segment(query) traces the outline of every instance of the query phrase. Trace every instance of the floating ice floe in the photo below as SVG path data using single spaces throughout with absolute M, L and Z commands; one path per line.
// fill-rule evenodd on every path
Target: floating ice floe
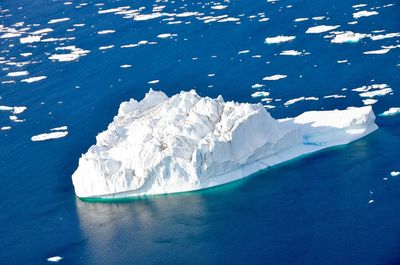
M 48 24 L 53 24 L 63 22 L 70 20 L 70 18 L 60 18 L 58 19 L 50 19 L 52 20 L 48 21 Z
M 263 80 L 268 81 L 274 81 L 286 78 L 288 76 L 286 75 L 278 74 L 276 75 L 268 76 L 263 78 Z
M 364 105 L 372 105 L 376 103 L 378 101 L 375 99 L 364 99 L 366 100 L 362 100 Z
M 345 95 L 341 95 L 335 94 L 333 95 L 329 95 L 322 97 L 325 98 L 336 98 L 334 99 L 342 98 L 346 98 L 346 96 Z
M 376 15 L 378 15 L 378 12 L 374 11 L 361 11 L 353 13 L 353 18 L 357 19 L 362 17 L 366 17 Z
M 97 34 L 102 35 L 108 34 L 115 33 L 115 30 L 100 30 L 102 31 L 98 31 Z
M 341 26 L 339 25 L 332 26 L 324 25 L 321 25 L 317 26 L 311 27 L 307 29 L 306 33 L 312 33 L 316 34 L 317 33 L 321 33 L 334 30 L 335 29 Z
M 37 77 L 32 77 L 20 80 L 22 81 L 20 82 L 30 83 L 37 82 L 43 80 L 47 78 L 47 76 L 35 76 Z
M 400 37 L 400 33 L 386 33 L 388 34 L 384 34 L 374 35 L 370 36 L 371 40 L 375 40 L 373 41 L 380 40 L 390 38 Z
M 129 64 L 125 64 L 123 65 L 119 66 L 122 68 L 129 68 L 133 66 Z
M 391 49 L 385 48 L 384 49 L 374 50 L 363 52 L 363 54 L 370 55 L 377 55 L 384 54 L 388 53 Z
M 103 46 L 99 47 L 99 50 L 105 50 L 110 49 L 114 47 L 114 45 L 110 45 L 106 46 Z
M 40 36 L 33 35 L 29 35 L 29 36 L 22 38 L 20 38 L 20 43 L 23 44 L 31 43 L 40 42 L 42 37 Z
M 298 18 L 293 21 L 295 22 L 301 22 L 309 20 L 309 18 Z
M 169 38 L 177 36 L 177 34 L 165 33 L 163 34 L 161 34 L 157 35 L 157 37 L 162 39 L 167 38 Z
M 46 261 L 53 262 L 58 262 L 63 259 L 61 258 L 63 257 L 58 256 L 54 256 L 46 259 L 48 260 Z
M 27 75 L 30 73 L 27 71 L 18 71 L 16 72 L 10 72 L 6 75 L 8 76 L 11 77 L 15 77 Z
M 384 96 L 393 92 L 393 90 L 386 84 L 374 84 L 372 85 L 359 87 L 351 90 L 359 93 L 360 91 L 360 97 L 365 97 L 372 98 L 378 96 Z
M 153 81 L 149 81 L 148 84 L 154 84 L 159 83 L 159 80 L 151 80 Z
M 354 5 L 351 7 L 355 9 L 367 6 L 367 4 L 355 4 L 357 5 Z
M 398 171 L 393 171 L 389 174 L 393 177 L 398 176 L 400 175 L 400 172 Z
M 44 141 L 48 140 L 61 138 L 66 136 L 68 135 L 67 126 L 63 126 L 61 127 L 54 128 L 49 130 L 53 132 L 48 133 L 44 133 L 32 136 L 31 139 L 33 141 Z
M 281 52 L 280 55 L 289 56 L 298 56 L 303 54 L 304 53 L 294 50 L 285 50 Z
M 279 36 L 273 37 L 269 37 L 265 39 L 265 43 L 270 44 L 275 44 L 284 42 L 288 42 L 294 40 L 295 38 L 295 36 L 285 36 L 281 35 Z
M 284 103 L 285 106 L 291 105 L 297 102 L 304 101 L 308 101 L 313 100 L 315 101 L 320 100 L 316 97 L 303 97 L 305 96 L 297 98 L 291 99 L 289 100 Z
M 57 46 L 56 51 L 66 51 L 70 53 L 68 53 L 54 54 L 50 56 L 49 57 L 50 60 L 55 60 L 61 62 L 74 61 L 78 59 L 79 57 L 87 55 L 90 51 L 79 48 L 73 45 L 72 46 L 58 47 Z
M 256 89 L 264 87 L 266 85 L 255 83 L 257 84 L 252 85 L 252 88 Z
M 262 104 L 252 104 L 225 102 L 221 96 L 215 99 L 198 96 L 195 91 L 186 92 L 170 97 L 161 92 L 150 91 L 141 102 L 131 99 L 121 104 L 117 115 L 109 125 L 107 130 L 97 135 L 96 142 L 79 160 L 79 166 L 72 176 L 76 195 L 81 198 L 104 199 L 113 199 L 138 196 L 182 192 L 209 188 L 231 182 L 248 176 L 258 171 L 302 155 L 333 146 L 349 143 L 366 135 L 377 129 L 373 112 L 371 107 L 356 108 L 339 111 L 313 111 L 304 113 L 298 117 L 279 120 L 273 119 Z
M 210 7 L 212 8 L 210 9 L 218 10 L 222 10 L 227 8 L 229 6 L 223 5 L 215 5 Z
M 343 32 L 339 31 L 338 32 L 334 32 L 333 39 L 330 41 L 333 43 L 356 43 L 360 41 L 360 40 L 369 36 L 368 34 L 356 33 L 351 31 L 347 31 Z
M 251 96 L 254 98 L 263 97 L 267 97 L 271 94 L 269 92 L 263 91 L 258 91 L 256 92 L 254 92 Z
M 398 114 L 400 114 L 400 107 L 393 107 L 388 110 L 383 112 L 384 113 L 379 114 L 379 116 L 392 116 Z

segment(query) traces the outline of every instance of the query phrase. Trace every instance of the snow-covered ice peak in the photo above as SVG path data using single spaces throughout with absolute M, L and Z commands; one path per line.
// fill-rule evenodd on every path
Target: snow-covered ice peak
M 274 120 L 261 104 L 254 104 L 227 102 L 220 96 L 215 99 L 200 96 L 193 90 L 168 97 L 162 92 L 150 90 L 142 101 L 131 100 L 121 104 L 117 115 L 105 131 L 98 134 L 95 144 L 80 158 L 78 167 L 72 177 L 77 196 L 84 198 L 118 198 L 189 191 L 207 188 L 230 182 L 247 176 L 260 170 L 304 154 L 312 152 L 335 145 L 348 143 L 368 134 L 377 128 L 374 122 L 375 118 L 371 107 L 356 108 L 340 111 L 325 111 L 307 112 L 295 118 L 280 120 Z

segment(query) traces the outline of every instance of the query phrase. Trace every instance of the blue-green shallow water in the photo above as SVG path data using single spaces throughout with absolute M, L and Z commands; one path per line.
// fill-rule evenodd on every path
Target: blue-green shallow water
M 99 15 L 98 10 L 130 5 L 132 10 L 146 5 L 145 13 L 151 13 L 152 1 L 105 1 L 102 7 L 93 2 L 77 8 L 84 1 L 73 1 L 72 5 L 65 5 L 63 1 L 13 1 L 0 1 L 0 24 L 9 27 L 23 20 L 29 32 L 49 27 L 55 30 L 45 37 L 76 37 L 72 40 L 22 45 L 17 38 L 1 38 L 1 81 L 16 80 L 14 84 L 0 83 L 0 106 L 26 106 L 28 110 L 16 116 L 26 121 L 19 123 L 11 122 L 9 111 L 0 111 L 0 126 L 11 126 L 10 130 L 0 131 L 0 264 L 46 264 L 49 256 L 62 256 L 61 264 L 396 264 L 400 263 L 400 177 L 390 177 L 390 171 L 400 171 L 400 116 L 378 118 L 379 130 L 353 144 L 324 151 L 272 168 L 248 179 L 213 189 L 197 192 L 146 198 L 120 203 L 87 203 L 75 198 L 70 176 L 77 167 L 78 157 L 94 143 L 96 134 L 105 129 L 116 113 L 120 102 L 132 97 L 141 99 L 151 86 L 172 95 L 183 89 L 196 88 L 201 95 L 215 96 L 222 94 L 225 99 L 246 102 L 260 102 L 249 95 L 258 90 L 251 87 L 255 82 L 267 85 L 261 89 L 270 92 L 275 107 L 270 113 L 278 118 L 296 115 L 307 110 L 342 108 L 362 105 L 362 98 L 350 89 L 366 85 L 385 83 L 393 89 L 393 93 L 379 98 L 373 106 L 377 115 L 391 107 L 400 107 L 399 88 L 399 48 L 382 55 L 364 55 L 363 52 L 399 44 L 399 37 L 373 41 L 367 38 L 353 44 L 331 44 L 325 33 L 313 35 L 305 34 L 306 29 L 315 25 L 340 25 L 339 30 L 373 34 L 400 32 L 399 5 L 396 1 L 362 1 L 368 5 L 359 10 L 377 10 L 378 15 L 360 18 L 357 24 L 351 25 L 354 1 L 279 1 L 273 4 L 265 1 L 231 1 L 226 9 L 213 11 L 206 1 L 180 1 L 161 3 L 169 13 L 202 12 L 202 16 L 227 14 L 240 19 L 241 25 L 233 22 L 205 24 L 195 17 L 177 18 L 182 24 L 172 25 L 161 18 L 138 22 L 113 14 Z M 55 48 L 69 45 L 90 50 L 89 54 L 73 62 L 53 62 L 47 58 L 56 52 Z M 69 135 L 64 138 L 41 142 L 31 142 L 32 136 L 67 124 Z M 274 45 L 264 44 L 264 38 L 278 35 L 295 35 L 295 41 Z M 283 102 L 301 96 L 316 96 L 319 101 L 304 101 L 285 107 Z M 155 41 L 158 43 L 121 50 L 120 45 L 135 43 L 141 40 Z M 309 52 L 306 56 L 279 56 L 280 51 L 292 49 Z M 48 76 L 45 80 L 29 84 L 21 83 L 20 79 L 40 75 Z M 264 82 L 262 77 L 284 73 L 288 78 L 273 82 Z M 28 70 L 29 76 L 11 78 L 6 76 L 9 72 Z M 68 16 L 71 20 L 55 24 L 46 24 L 49 20 Z M 170 39 L 158 39 L 157 34 L 173 33 L 178 35 Z M 329 94 L 341 94 L 347 97 L 338 99 L 322 99 Z M 112 35 L 97 35 L 98 30 L 115 29 Z M 24 61 L 32 62 L 20 68 L 8 63 Z M 269 21 L 259 22 L 259 12 L 264 12 Z M 112 44 L 116 47 L 103 51 L 97 48 Z M 292 20 L 308 16 L 308 21 L 297 23 Z M 327 16 L 323 21 L 311 20 L 316 16 Z M 78 23 L 86 25 L 67 32 Z M 119 68 L 124 64 L 133 64 L 132 68 Z M 154 79 L 161 80 L 158 84 L 148 85 Z M 338 60 L 345 59 L 350 63 L 338 64 Z M 246 54 L 237 54 L 243 50 L 251 50 Z M 386 30 L 382 33 L 371 33 L 376 30 Z M 32 56 L 20 57 L 30 51 Z

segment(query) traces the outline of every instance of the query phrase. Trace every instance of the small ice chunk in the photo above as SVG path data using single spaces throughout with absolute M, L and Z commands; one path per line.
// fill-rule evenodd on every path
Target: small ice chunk
M 56 127 L 49 130 L 51 131 L 63 131 L 68 130 L 68 127 L 66 126 L 62 126 L 60 127 Z
M 264 97 L 268 97 L 270 93 L 265 91 L 259 91 L 255 92 L 251 95 L 253 98 Z
M 295 22 L 301 22 L 309 20 L 309 18 L 298 18 L 293 21 Z
M 379 116 L 392 116 L 400 113 L 400 107 L 393 107 L 388 110 L 380 114 Z
M 364 101 L 363 99 L 363 104 L 366 105 L 372 105 L 376 103 L 378 101 L 375 99 L 365 99 Z
M 211 9 L 217 10 L 221 10 L 226 8 L 229 6 L 223 5 L 213 5 L 215 6 L 211 6 Z
M 294 50 L 285 50 L 281 52 L 280 55 L 289 56 L 295 56 L 302 55 L 302 52 L 301 52 Z
M 268 76 L 263 78 L 263 80 L 268 81 L 273 81 L 283 79 L 287 77 L 287 75 L 278 74 L 276 75 Z
M 315 33 L 313 34 L 321 33 L 334 30 L 335 29 L 341 26 L 339 25 L 332 26 L 324 25 L 321 25 L 317 26 L 311 27 L 307 29 L 306 33 Z
M 70 20 L 70 18 L 60 18 L 58 19 L 50 19 L 52 20 L 48 21 L 48 24 L 53 24 L 62 22 Z
M 362 53 L 368 55 L 372 54 L 375 55 L 385 54 L 391 50 L 388 47 L 387 49 L 383 49 L 368 51 Z
M 154 84 L 159 83 L 159 80 L 151 80 L 153 81 L 149 81 L 148 84 Z
M 63 259 L 61 258 L 63 257 L 58 256 L 54 256 L 46 259 L 48 260 L 46 261 L 53 262 L 58 262 Z
M 98 31 L 97 34 L 102 35 L 108 34 L 115 33 L 115 30 L 100 30 L 102 31 Z
M 318 100 L 318 98 L 316 97 L 303 97 L 305 96 L 302 97 L 291 99 L 285 102 L 284 105 L 287 106 L 295 103 L 301 101 Z
M 27 75 L 30 73 L 27 71 L 18 71 L 16 72 L 11 72 L 7 74 L 7 76 L 11 77 L 15 77 Z
M 400 172 L 398 171 L 393 171 L 389 174 L 393 177 L 395 177 L 400 175 Z
M 363 10 L 365 11 L 360 11 L 353 13 L 353 18 L 356 19 L 363 17 L 366 17 L 376 15 L 379 13 L 375 11 L 367 11 Z
M 30 83 L 37 82 L 47 78 L 47 76 L 35 76 L 37 77 L 32 77 L 21 80 L 21 82 Z
M 20 38 L 20 43 L 23 44 L 27 44 L 31 43 L 40 42 L 41 38 L 41 36 L 26 36 L 28 37 Z
M 60 138 L 64 137 L 68 135 L 68 131 L 56 131 L 58 132 L 45 133 L 32 136 L 31 139 L 33 141 L 42 141 L 54 139 Z
M 257 84 L 252 85 L 252 88 L 256 89 L 264 87 L 266 85 L 255 83 Z
M 169 38 L 176 36 L 177 36 L 177 34 L 165 33 L 163 34 L 161 34 L 157 35 L 157 37 L 162 39 Z
M 284 42 L 288 42 L 294 40 L 295 38 L 295 36 L 285 36 L 281 35 L 279 36 L 273 37 L 269 37 L 265 39 L 265 43 L 270 44 L 275 44 Z

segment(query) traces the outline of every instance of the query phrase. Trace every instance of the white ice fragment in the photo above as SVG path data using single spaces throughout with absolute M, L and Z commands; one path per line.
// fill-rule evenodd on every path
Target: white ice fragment
M 125 64 L 123 65 L 119 66 L 122 68 L 129 68 L 133 66 L 129 64 Z
M 275 44 L 284 42 L 288 42 L 294 40 L 295 38 L 295 36 L 285 36 L 281 35 L 279 36 L 273 37 L 269 37 L 265 39 L 265 43 L 270 44 Z
M 252 87 L 252 88 L 256 89 L 264 87 L 266 85 L 255 83 L 257 84 L 253 84 Z
M 48 260 L 46 261 L 53 262 L 58 262 L 63 259 L 61 258 L 63 257 L 58 256 L 54 256 L 46 259 Z
M 29 35 L 29 36 L 22 38 L 20 38 L 20 43 L 23 44 L 31 43 L 40 42 L 41 38 L 41 36 Z
M 388 49 L 382 49 L 369 51 L 363 52 L 363 54 L 370 55 L 372 54 L 375 55 L 385 54 L 391 50 L 387 48 Z
M 18 71 L 16 72 L 11 72 L 7 74 L 7 76 L 11 77 L 15 77 L 27 75 L 30 73 L 27 71 Z
M 278 75 L 267 76 L 263 78 L 263 80 L 268 81 L 273 81 L 283 79 L 287 77 L 287 75 L 277 74 Z
M 110 45 L 106 46 L 103 46 L 99 47 L 99 50 L 105 50 L 110 49 L 114 47 L 114 45 Z
M 392 116 L 400 113 L 400 107 L 393 107 L 388 110 L 380 114 L 379 116 Z
M 64 137 L 68 135 L 68 131 L 56 131 L 58 132 L 45 133 L 32 136 L 31 139 L 33 141 L 42 141 L 54 139 L 60 138 Z
M 218 10 L 222 10 L 228 7 L 229 6 L 223 5 L 215 5 L 210 7 L 212 8 L 210 9 Z
M 115 30 L 100 30 L 102 31 L 98 31 L 97 34 L 102 35 L 108 34 L 115 33 Z
M 264 97 L 268 97 L 270 93 L 265 91 L 259 91 L 255 92 L 251 95 L 253 98 Z
M 161 34 L 157 35 L 157 37 L 162 39 L 167 38 L 169 38 L 177 36 L 177 34 L 165 33 L 163 34 Z
M 372 105 L 376 103 L 378 101 L 375 99 L 365 99 L 364 101 L 363 99 L 363 104 L 366 105 Z
M 306 33 L 312 33 L 316 34 L 317 33 L 321 33 L 334 30 L 335 29 L 341 26 L 339 25 L 332 26 L 324 25 L 321 25 L 317 26 L 311 27 L 307 29 Z
M 294 50 L 285 50 L 281 52 L 280 55 L 289 56 L 295 56 L 302 55 L 302 52 L 301 52 Z
M 301 22 L 309 20 L 309 18 L 298 18 L 293 21 L 295 22 Z
M 52 20 L 48 21 L 48 24 L 53 24 L 62 22 L 70 20 L 70 18 L 60 18 L 58 19 L 50 19 Z
M 148 84 L 154 84 L 159 83 L 159 80 L 151 80 L 153 81 L 149 81 Z
M 340 32 L 334 32 L 334 38 L 330 41 L 333 43 L 340 43 L 338 44 L 345 43 L 356 43 L 360 41 L 360 40 L 369 36 L 368 34 L 356 33 L 351 31 L 347 31 L 343 32 L 339 31 Z
M 316 97 L 303 97 L 305 96 L 297 98 L 291 99 L 289 100 L 284 103 L 285 106 L 291 105 L 297 102 L 301 101 L 318 100 L 318 98 Z
M 241 50 L 243 51 L 239 51 L 238 54 L 245 54 L 250 52 L 250 50 Z
M 357 19 L 362 17 L 366 17 L 376 15 L 379 13 L 375 11 L 367 11 L 363 10 L 365 11 L 360 11 L 353 13 L 353 18 Z
M 30 83 L 37 82 L 47 78 L 47 76 L 35 76 L 37 77 L 32 77 L 21 80 L 21 82 Z
M 68 127 L 66 126 L 59 126 L 61 127 L 56 127 L 49 130 L 51 131 L 64 131 L 68 130 Z
M 400 172 L 398 171 L 393 171 L 389 174 L 393 177 L 398 176 L 400 175 Z

